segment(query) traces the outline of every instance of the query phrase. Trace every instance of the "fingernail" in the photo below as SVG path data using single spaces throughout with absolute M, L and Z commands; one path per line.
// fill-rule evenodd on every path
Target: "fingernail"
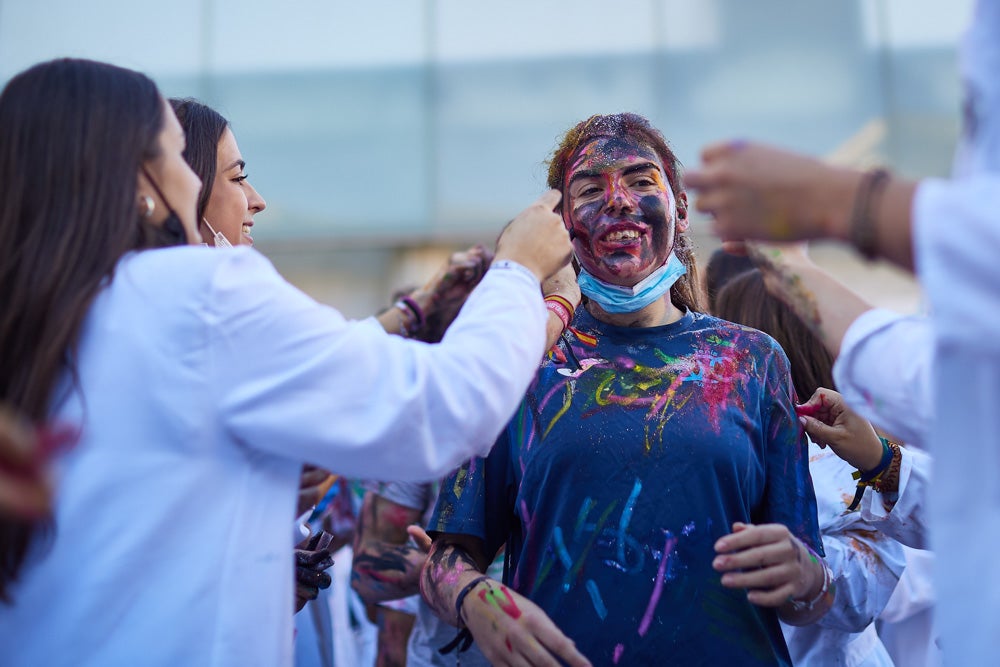
M 716 542 L 715 547 L 715 551 L 724 551 L 728 549 L 729 543 L 725 539 L 721 539 Z
M 741 150 L 746 147 L 747 141 L 743 139 L 737 139 L 730 142 L 729 145 L 730 149 L 737 151 Z

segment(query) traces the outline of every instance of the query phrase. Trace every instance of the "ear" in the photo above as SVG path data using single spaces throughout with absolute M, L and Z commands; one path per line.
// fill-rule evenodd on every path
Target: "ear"
M 686 193 L 687 192 L 681 191 L 677 197 L 675 211 L 676 209 L 676 222 L 675 227 L 677 231 L 684 232 L 689 228 L 688 207 L 688 201 Z

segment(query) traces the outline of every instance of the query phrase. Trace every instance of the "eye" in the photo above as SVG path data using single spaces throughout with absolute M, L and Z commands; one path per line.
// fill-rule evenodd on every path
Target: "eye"
M 249 175 L 245 173 L 241 173 L 240 175 L 231 179 L 234 183 L 242 183 L 247 180 L 248 176 Z

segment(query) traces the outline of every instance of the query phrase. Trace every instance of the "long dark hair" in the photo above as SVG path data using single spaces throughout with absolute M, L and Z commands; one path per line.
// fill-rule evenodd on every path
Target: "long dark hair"
M 579 123 L 564 134 L 548 162 L 548 187 L 563 190 L 567 166 L 574 153 L 581 147 L 600 137 L 628 138 L 653 149 L 659 156 L 667 173 L 667 179 L 676 200 L 684 192 L 681 183 L 681 164 L 662 134 L 645 117 L 632 113 L 621 113 L 610 115 L 595 115 Z M 687 234 L 676 230 L 673 251 L 676 256 L 686 267 L 687 273 L 675 282 L 670 291 L 672 303 L 677 307 L 699 312 L 703 310 L 696 263 L 693 254 L 693 248 Z
M 75 379 L 74 354 L 82 323 L 100 286 L 111 277 L 118 260 L 130 250 L 176 243 L 157 227 L 139 219 L 136 182 L 141 165 L 159 155 L 158 135 L 163 125 L 164 104 L 154 83 L 141 73 L 93 61 L 64 59 L 39 64 L 12 78 L 0 95 L 0 346 L 0 400 L 37 424 L 47 420 L 60 377 Z M 6 518 L 0 520 L 0 599 L 9 600 L 9 589 L 21 569 L 34 532 L 43 524 Z
M 171 98 L 169 101 L 184 131 L 186 139 L 186 147 L 182 156 L 202 182 L 202 187 L 197 203 L 197 220 L 199 224 L 204 215 L 213 186 L 217 167 L 218 145 L 229 123 L 227 119 L 210 107 L 192 98 Z
M 765 332 L 774 338 L 784 350 L 789 359 L 793 383 L 799 400 L 807 400 L 818 387 L 835 388 L 833 377 L 833 357 L 817 337 L 787 305 L 768 291 L 762 274 L 758 268 L 735 276 L 723 285 L 716 296 L 714 315 Z

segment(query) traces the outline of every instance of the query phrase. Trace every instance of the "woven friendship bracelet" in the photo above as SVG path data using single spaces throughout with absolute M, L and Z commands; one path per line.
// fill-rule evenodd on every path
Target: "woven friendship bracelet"
M 859 184 L 852 211 L 849 228 L 850 241 L 861 254 L 868 260 L 873 260 L 877 255 L 877 242 L 874 218 L 882 192 L 889 179 L 890 175 L 886 169 L 874 169 L 864 174 Z

